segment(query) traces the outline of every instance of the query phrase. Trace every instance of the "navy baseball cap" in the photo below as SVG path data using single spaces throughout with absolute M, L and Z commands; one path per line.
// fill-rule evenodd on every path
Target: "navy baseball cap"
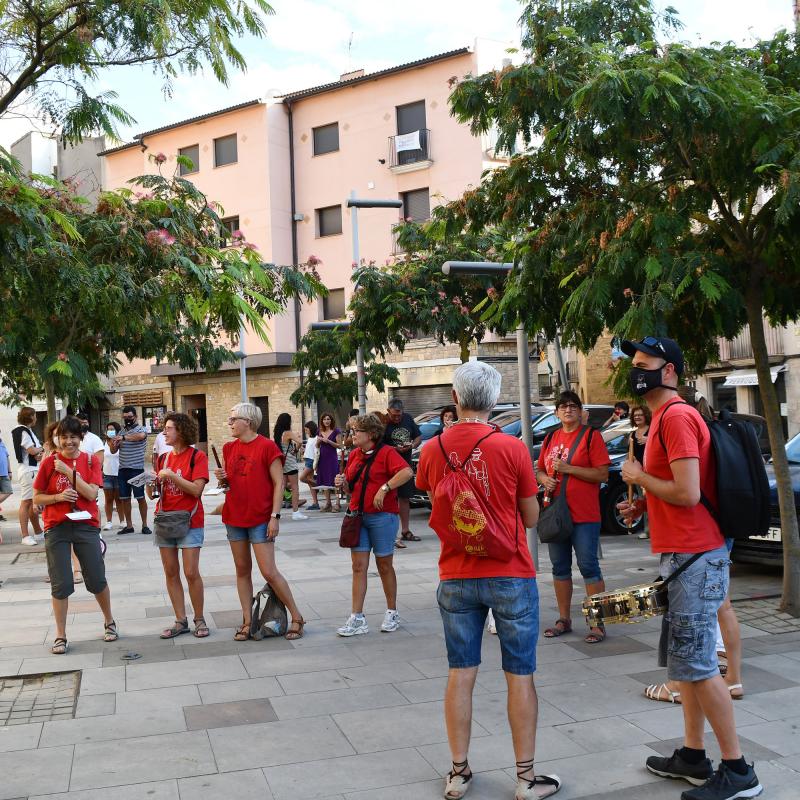
M 676 342 L 672 339 L 664 337 L 657 337 L 647 336 L 640 341 L 624 340 L 621 344 L 621 350 L 630 357 L 634 356 L 637 351 L 664 359 L 668 363 L 672 363 L 678 375 L 682 376 L 684 369 L 684 360 L 682 351 Z

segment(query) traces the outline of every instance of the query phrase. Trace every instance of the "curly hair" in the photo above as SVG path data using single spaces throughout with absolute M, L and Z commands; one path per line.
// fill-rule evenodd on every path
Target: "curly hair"
M 184 444 L 188 446 L 193 445 L 197 442 L 199 434 L 198 426 L 195 420 L 187 414 L 179 412 L 168 412 L 164 418 L 164 424 L 169 421 L 172 421 L 178 435 Z
M 17 419 L 18 424 L 28 426 L 35 424 L 37 415 L 36 416 L 36 411 L 33 407 L 27 406 L 22 406 L 18 412 Z
M 374 413 L 369 413 L 362 416 L 358 416 L 355 420 L 355 426 L 365 432 L 371 440 L 376 443 L 382 439 L 385 430 L 385 426 L 380 417 Z
M 652 415 L 648 407 L 644 405 L 636 405 L 631 408 L 630 413 L 630 420 L 633 421 L 634 415 L 638 412 L 642 412 L 644 416 L 645 421 L 647 425 L 651 424 Z

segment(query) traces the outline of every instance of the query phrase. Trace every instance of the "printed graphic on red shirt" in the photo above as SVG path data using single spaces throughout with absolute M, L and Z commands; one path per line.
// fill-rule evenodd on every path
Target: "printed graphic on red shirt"
M 56 457 L 78 473 L 85 482 L 99 487 L 104 483 L 99 459 L 93 458 L 89 464 L 89 456 L 81 451 L 77 459 L 65 459 L 59 454 L 50 455 L 42 461 L 33 484 L 34 490 L 49 495 L 59 494 L 72 487 L 71 478 L 56 471 L 55 462 Z M 68 519 L 66 515 L 73 511 L 73 503 L 61 502 L 44 506 L 43 515 L 44 529 L 48 530 L 59 525 Z M 83 524 L 99 528 L 99 514 L 97 501 L 88 499 L 79 494 L 74 510 L 87 512 L 91 515 L 90 519 L 84 520 Z
M 179 477 L 192 481 L 202 479 L 209 481 L 208 458 L 205 453 L 192 447 L 187 447 L 182 453 L 177 454 L 173 451 L 162 456 L 159 460 L 159 469 L 169 468 Z M 191 529 L 202 528 L 204 524 L 204 512 L 201 499 L 185 492 L 175 483 L 170 480 L 161 480 L 160 485 L 161 498 L 159 504 L 162 511 L 192 511 L 197 505 L 197 511 L 193 514 L 190 524 Z M 192 467 L 192 457 L 194 453 L 194 463 Z

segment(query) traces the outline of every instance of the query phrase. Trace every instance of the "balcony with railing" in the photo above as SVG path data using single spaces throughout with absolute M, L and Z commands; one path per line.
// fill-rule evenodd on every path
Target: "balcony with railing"
M 430 149 L 430 130 L 426 128 L 408 133 L 389 136 L 389 168 L 395 174 L 428 168 L 433 162 Z
M 720 363 L 745 364 L 754 362 L 754 358 L 749 326 L 746 325 L 738 335 L 732 339 L 719 339 Z M 784 352 L 783 328 L 772 327 L 765 320 L 763 324 L 768 354 L 771 360 L 777 361 L 783 359 Z

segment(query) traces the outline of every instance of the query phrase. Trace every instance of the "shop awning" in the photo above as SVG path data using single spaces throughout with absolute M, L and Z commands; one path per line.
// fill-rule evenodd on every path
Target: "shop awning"
M 753 386 L 758 385 L 758 379 L 756 371 L 736 370 L 726 376 L 724 386 Z M 778 365 L 770 368 L 771 377 L 772 383 L 776 382 L 778 374 L 786 369 L 786 365 Z

